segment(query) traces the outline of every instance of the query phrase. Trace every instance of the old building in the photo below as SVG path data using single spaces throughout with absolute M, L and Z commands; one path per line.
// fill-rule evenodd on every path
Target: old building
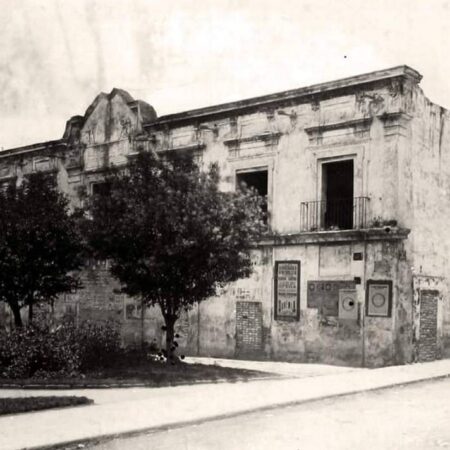
M 407 65 L 398 67 L 284 92 L 160 117 L 149 104 L 132 98 L 127 92 L 115 88 L 110 94 L 101 93 L 82 116 L 72 116 L 61 139 L 0 152 L 0 182 L 20 181 L 25 174 L 40 170 L 55 172 L 60 189 L 66 193 L 74 206 L 82 202 L 81 191 L 92 193 L 101 188 L 103 172 L 112 165 L 126 164 L 129 157 L 140 150 L 163 152 L 191 152 L 201 165 L 219 161 L 225 189 L 233 189 L 243 180 L 267 197 L 269 224 L 274 236 L 263 241 L 254 253 L 254 275 L 230 285 L 219 297 L 208 300 L 179 319 L 180 345 L 187 354 L 229 357 L 246 357 L 371 366 L 437 359 L 450 355 L 450 311 L 448 298 L 450 241 L 446 228 L 450 217 L 450 112 L 428 100 L 419 86 L 421 75 Z M 140 303 L 116 293 L 116 284 L 109 278 L 106 264 L 91 262 L 83 273 L 85 289 L 63 297 L 56 312 L 82 318 L 120 321 L 125 342 L 162 341 L 161 316 L 155 309 L 141 308 Z

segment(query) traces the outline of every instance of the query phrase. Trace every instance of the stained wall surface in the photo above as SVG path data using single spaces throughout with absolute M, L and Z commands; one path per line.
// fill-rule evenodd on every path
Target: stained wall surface
M 448 305 L 448 258 L 450 246 L 446 223 L 450 216 L 449 113 L 426 99 L 419 86 L 420 75 L 412 69 L 404 66 L 291 92 L 158 118 L 151 106 L 133 99 L 124 91 L 116 89 L 109 94 L 100 94 L 83 116 L 75 116 L 68 122 L 63 140 L 0 154 L 0 180 L 20 179 L 33 170 L 53 171 L 60 187 L 69 197 L 73 207 L 81 205 L 109 166 L 126 164 L 128 157 L 138 151 L 192 153 L 203 168 L 216 161 L 221 169 L 223 190 L 234 190 L 239 174 L 260 171 L 267 172 L 269 225 L 274 235 L 254 252 L 254 272 L 251 278 L 237 281 L 215 297 L 181 315 L 178 326 L 181 351 L 191 354 L 231 357 L 248 357 L 373 366 L 411 362 L 417 359 L 420 337 L 420 314 L 421 291 L 426 289 L 438 291 L 436 334 L 438 357 L 450 353 L 450 309 Z M 66 306 L 80 317 L 116 320 L 122 325 L 124 342 L 135 345 L 144 340 L 159 345 L 163 342 L 162 317 L 156 308 L 141 308 L 139 302 L 117 293 L 118 286 L 108 276 L 107 268 L 90 264 L 84 272 L 85 289 L 65 298 Z M 322 208 L 316 214 L 311 203 L 326 205 L 325 164 L 352 160 L 353 219 L 348 231 L 335 226 L 324 227 Z M 297 294 L 292 296 L 298 304 L 293 314 L 284 316 L 277 313 L 277 266 L 289 262 L 298 265 Z M 377 289 L 385 296 L 389 311 L 369 307 Z M 357 306 L 346 311 L 341 304 L 345 297 Z

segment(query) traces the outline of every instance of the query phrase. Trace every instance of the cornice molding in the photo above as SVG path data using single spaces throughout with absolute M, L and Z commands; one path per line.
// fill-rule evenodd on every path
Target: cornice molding
M 373 228 L 353 230 L 324 231 L 310 232 L 305 232 L 296 234 L 276 235 L 263 239 L 254 247 L 269 247 L 297 245 L 316 244 L 348 243 L 366 241 L 399 241 L 407 239 L 411 230 L 404 228 L 383 227 L 385 228 Z
M 350 129 L 352 130 L 352 134 L 356 137 L 363 138 L 367 137 L 372 123 L 373 119 L 372 117 L 361 118 L 348 120 L 339 122 L 334 122 L 326 124 L 322 124 L 314 126 L 305 127 L 304 130 L 308 136 L 310 143 L 321 143 L 322 138 L 324 133 L 331 131 Z
M 262 142 L 266 144 L 277 145 L 280 137 L 281 137 L 282 133 L 277 131 L 276 132 L 268 131 L 258 134 L 249 136 L 236 138 L 229 138 L 222 141 L 224 145 L 230 148 L 237 148 L 242 144 L 256 142 Z
M 359 86 L 366 86 L 374 83 L 387 82 L 392 79 L 406 79 L 415 84 L 419 83 L 422 77 L 420 73 L 410 67 L 405 65 L 399 66 L 318 84 L 305 87 L 276 93 L 258 97 L 206 107 L 163 116 L 152 122 L 145 123 L 143 127 L 156 128 L 172 125 L 175 126 L 180 122 L 188 122 L 219 115 L 242 114 L 246 110 L 264 107 L 269 107 L 273 108 L 275 104 L 295 102 L 315 102 L 324 97 L 330 98 L 331 92 L 341 92 L 344 90 L 355 89 Z
M 163 148 L 156 149 L 157 153 L 176 152 L 193 152 L 202 150 L 206 148 L 206 144 L 201 141 L 199 141 L 194 143 L 185 145 L 175 146 L 161 147 Z

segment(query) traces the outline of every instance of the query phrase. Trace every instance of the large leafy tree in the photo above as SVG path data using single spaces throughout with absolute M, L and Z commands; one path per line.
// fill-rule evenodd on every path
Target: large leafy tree
M 218 288 L 239 278 L 249 276 L 252 270 L 250 248 L 265 230 L 263 207 L 264 200 L 253 191 L 245 188 L 234 192 L 224 192 L 219 189 L 220 178 L 217 166 L 213 165 L 207 170 L 201 171 L 190 157 L 167 157 L 163 159 L 150 152 L 142 152 L 130 163 L 126 170 L 115 171 L 108 175 L 101 195 L 96 195 L 91 199 L 90 214 L 92 221 L 91 243 L 98 257 L 111 260 L 111 274 L 119 280 L 125 293 L 138 298 L 146 305 L 159 305 L 166 326 L 166 350 L 169 360 L 173 358 L 174 342 L 174 326 L 182 310 L 202 301 L 215 294 Z
M 61 293 L 80 287 L 79 280 L 73 271 L 80 269 L 82 262 L 82 252 L 83 248 L 78 230 L 78 219 L 69 213 L 67 198 L 58 191 L 53 178 L 47 174 L 35 173 L 26 178 L 19 187 L 12 183 L 6 188 L 0 190 L 0 301 L 6 302 L 11 308 L 16 326 L 23 326 L 20 311 L 23 307 L 28 307 L 29 321 L 33 319 L 33 306 L 41 303 L 53 301 Z

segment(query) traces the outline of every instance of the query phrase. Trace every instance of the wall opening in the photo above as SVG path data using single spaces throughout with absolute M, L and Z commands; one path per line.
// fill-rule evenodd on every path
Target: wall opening
M 353 229 L 354 178 L 354 169 L 353 160 L 346 160 L 344 161 L 325 163 L 322 166 L 322 179 L 323 218 L 325 228 Z
M 255 189 L 260 196 L 264 198 L 264 202 L 262 206 L 264 214 L 264 220 L 267 224 L 268 206 L 268 169 L 262 169 L 260 170 L 254 170 L 250 171 L 240 172 L 236 174 L 236 184 L 237 188 L 246 187 Z
M 91 194 L 94 196 L 108 196 L 110 193 L 110 184 L 106 182 L 102 181 L 98 182 L 95 182 L 91 184 Z

